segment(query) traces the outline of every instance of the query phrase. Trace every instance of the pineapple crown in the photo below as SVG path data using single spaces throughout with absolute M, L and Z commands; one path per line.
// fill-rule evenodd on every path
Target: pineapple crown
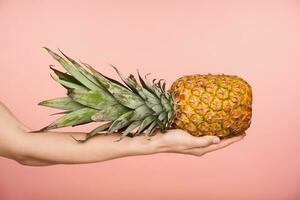
M 67 97 L 62 97 L 43 101 L 38 104 L 40 105 L 65 110 L 57 114 L 64 114 L 49 125 L 35 132 L 37 132 L 69 126 L 75 126 L 92 122 L 105 122 L 87 134 L 84 140 L 76 140 L 80 142 L 85 141 L 101 132 L 111 133 L 116 132 L 122 132 L 121 139 L 126 136 L 133 136 L 144 133 L 148 136 L 152 136 L 158 128 L 163 132 L 171 126 L 171 122 L 174 115 L 173 103 L 171 94 L 166 89 L 166 82 L 162 79 L 158 80 L 154 79 L 151 84 L 147 79 L 147 74 L 144 80 L 138 72 L 138 81 L 132 73 L 128 77 L 124 77 L 115 66 L 111 65 L 115 70 L 122 82 L 115 80 L 104 75 L 86 63 L 80 61 L 80 64 L 60 51 L 65 58 L 52 51 L 48 48 L 44 47 L 51 56 L 60 63 L 67 72 L 65 73 L 55 69 L 52 64 L 50 67 L 54 73 L 51 77 L 67 89 Z

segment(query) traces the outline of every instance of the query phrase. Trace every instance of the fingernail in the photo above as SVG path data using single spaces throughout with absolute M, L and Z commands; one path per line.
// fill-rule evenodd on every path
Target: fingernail
M 217 137 L 213 139 L 213 143 L 216 144 L 220 142 L 220 138 Z

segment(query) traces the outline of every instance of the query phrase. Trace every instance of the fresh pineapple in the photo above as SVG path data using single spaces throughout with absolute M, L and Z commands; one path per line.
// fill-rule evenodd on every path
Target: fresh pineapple
M 164 80 L 154 80 L 150 83 L 138 74 L 138 82 L 133 75 L 125 77 L 114 67 L 122 82 L 122 83 L 105 76 L 86 63 L 79 63 L 62 53 L 64 58 L 53 52 L 49 49 L 45 48 L 52 57 L 58 61 L 67 72 L 67 73 L 62 72 L 50 66 L 56 75 L 51 75 L 57 82 L 67 89 L 67 97 L 62 97 L 39 102 L 40 105 L 66 110 L 59 114 L 65 114 L 49 125 L 35 132 L 70 126 L 75 126 L 92 122 L 102 122 L 102 124 L 87 134 L 85 139 L 79 141 L 84 141 L 102 132 L 110 133 L 117 132 L 121 133 L 121 137 L 138 135 L 143 133 L 147 136 L 153 136 L 158 128 L 163 132 L 172 128 L 179 128 L 184 130 L 195 136 L 208 135 L 216 135 L 220 137 L 230 137 L 242 133 L 250 126 L 252 110 L 252 95 L 250 85 L 240 78 L 236 76 L 220 75 L 194 75 L 181 77 L 173 83 L 170 91 L 166 90 L 166 85 Z
M 233 136 L 243 132 L 250 126 L 252 110 L 252 95 L 250 85 L 242 79 L 236 76 L 222 75 L 193 75 L 189 76 L 185 76 L 176 80 L 171 87 L 171 91 L 175 107 L 175 118 L 173 122 L 174 126 L 177 128 L 183 129 L 195 136 L 208 135 L 216 135 L 220 137 Z

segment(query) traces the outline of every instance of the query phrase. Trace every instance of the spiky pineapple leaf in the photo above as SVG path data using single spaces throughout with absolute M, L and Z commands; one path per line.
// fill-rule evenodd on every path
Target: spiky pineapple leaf
M 90 108 L 85 107 L 85 108 L 80 109 L 67 114 L 57 119 L 48 126 L 45 127 L 40 130 L 43 131 L 53 129 L 60 128 L 68 126 L 72 126 L 77 124 L 88 123 L 86 122 L 91 122 L 91 116 L 92 116 L 97 113 L 97 110 Z
M 145 127 L 146 129 L 148 125 L 149 126 L 152 122 L 156 120 L 155 116 L 153 115 L 149 115 L 151 116 L 147 116 L 143 121 L 137 132 L 139 134 L 144 131 Z
M 161 102 L 160 101 L 158 97 L 157 97 L 153 94 L 147 90 L 143 88 L 140 89 L 142 90 L 141 93 L 142 91 L 145 95 L 146 96 L 145 101 L 146 105 L 152 109 L 157 113 L 159 113 L 162 108 L 160 107 L 156 109 L 157 108 L 153 108 L 154 106 L 159 105 L 160 105 Z
M 98 71 L 96 72 L 98 73 L 105 78 L 110 81 L 122 87 L 127 88 L 125 85 L 118 81 L 107 76 L 106 76 Z M 81 62 L 82 66 L 83 65 L 91 71 L 91 69 L 94 69 L 92 66 L 84 62 Z
M 109 95 L 107 95 L 97 90 L 84 91 L 74 89 L 76 90 L 69 90 L 68 92 L 68 96 L 75 101 L 81 104 L 92 108 L 99 109 L 103 109 L 110 106 L 117 104 L 116 100 Z
M 135 81 L 129 78 L 125 78 L 121 73 L 115 66 L 111 65 L 110 65 L 116 72 L 120 78 L 127 86 L 129 88 L 134 92 L 137 93 L 137 91 L 136 86 L 137 86 L 136 82 L 133 82 Z
M 69 57 L 65 54 L 59 49 L 59 50 L 62 54 L 63 55 L 68 59 L 66 60 L 69 60 L 77 70 L 89 80 L 96 85 L 101 88 L 102 88 L 101 84 L 98 83 L 98 82 L 92 74 L 91 74 L 86 70 L 77 62 L 71 58 Z
M 67 114 L 73 111 L 62 111 L 64 112 L 59 112 L 50 114 L 50 116 L 63 114 Z
M 126 88 L 123 87 L 107 79 L 101 74 L 89 65 L 86 65 L 98 80 L 114 97 L 118 102 L 127 107 L 133 109 L 135 109 L 143 104 L 143 99 L 142 99 L 137 95 Z
M 174 111 L 172 110 L 168 112 L 167 121 L 170 122 L 171 122 L 173 117 L 174 117 Z
M 159 116 L 158 115 L 158 120 L 163 121 L 166 117 L 167 119 L 167 112 L 161 112 Z
M 161 104 L 156 104 L 151 107 L 151 108 L 157 115 L 163 111 L 163 108 Z
M 108 129 L 112 123 L 113 122 L 110 122 L 103 124 L 97 127 L 88 133 L 86 135 L 85 139 L 80 140 L 75 138 L 75 137 L 72 136 L 74 140 L 75 139 L 78 142 L 84 142 L 91 138 L 92 137 L 93 137 L 99 134 L 99 132 L 100 132 L 104 131 Z
M 141 84 L 143 88 L 144 88 L 150 92 L 154 94 L 155 94 L 153 88 L 146 83 L 141 76 L 138 70 L 138 77 Z
M 85 86 L 90 89 L 93 90 L 97 90 L 100 88 L 92 82 L 87 78 L 73 66 L 70 64 L 63 58 L 54 52 L 49 49 L 50 48 L 44 47 L 52 57 L 60 63 L 70 74 Z
M 54 108 L 65 110 L 70 110 L 72 111 L 77 110 L 84 107 L 82 104 L 80 104 L 77 102 L 68 97 L 61 97 L 59 98 L 51 99 L 43 101 L 37 104 L 40 105 L 49 107 Z
M 130 111 L 131 110 L 126 107 L 125 107 L 120 104 L 116 104 L 114 105 L 105 107 L 104 109 L 98 112 L 90 118 L 94 121 L 113 121 L 120 117 L 122 115 Z
M 112 124 L 108 130 L 109 134 L 110 133 L 114 132 L 130 124 L 130 118 L 132 117 L 133 113 L 133 111 L 130 111 L 122 115 L 112 123 Z
M 82 65 L 77 62 L 60 51 L 66 59 L 53 52 L 49 49 L 45 48 L 51 56 L 55 59 L 66 69 L 67 73 L 65 73 L 50 67 L 58 77 L 52 76 L 54 80 L 58 82 L 67 89 L 67 98 L 62 100 L 73 102 L 69 106 L 64 105 L 63 101 L 58 101 L 48 102 L 49 106 L 52 102 L 52 107 L 68 110 L 60 114 L 66 114 L 56 120 L 48 126 L 39 131 L 69 126 L 76 126 L 94 121 L 107 121 L 109 122 L 96 128 L 87 134 L 86 138 L 80 141 L 85 141 L 101 131 L 107 131 L 108 133 L 117 132 L 122 133 L 122 138 L 126 136 L 133 135 L 132 131 L 137 129 L 136 134 L 146 133 L 146 136 L 150 136 L 159 128 L 164 131 L 168 128 L 174 114 L 172 99 L 170 93 L 165 90 L 165 81 L 161 79 L 157 81 L 154 78 L 152 86 L 148 81 L 145 75 L 146 82 L 143 80 L 138 72 L 139 83 L 131 73 L 126 79 L 117 68 L 111 65 L 116 71 L 123 83 L 105 76 L 86 63 L 80 62 Z
M 170 104 L 165 95 L 161 95 L 161 100 L 160 98 L 161 102 L 161 106 L 162 104 L 164 109 L 167 113 L 168 112 L 173 109 L 172 108 L 170 105 Z
M 149 107 L 144 104 L 144 105 L 141 106 L 137 108 L 133 111 L 133 114 L 131 118 L 129 119 L 133 121 L 144 119 L 147 116 L 153 114 L 153 112 Z
M 53 71 L 59 78 L 60 79 L 68 82 L 75 83 L 75 84 L 83 86 L 81 83 L 72 76 L 66 73 L 60 71 L 54 68 L 50 65 L 50 69 L 53 70 Z
M 153 132 L 154 134 L 154 130 L 155 131 L 157 127 L 156 127 L 158 122 L 156 121 L 158 120 L 154 120 L 146 130 L 145 133 L 147 137 L 150 137 Z
M 75 89 L 80 90 L 84 90 L 82 91 L 88 90 L 87 88 L 81 85 L 71 82 L 70 82 L 63 80 L 60 79 L 51 74 L 50 75 L 52 78 L 63 86 L 67 88 Z
M 122 133 L 123 137 L 127 135 L 132 131 L 141 125 L 143 120 L 137 120 L 139 121 L 135 121 L 130 124 L 123 133 L 123 135 Z

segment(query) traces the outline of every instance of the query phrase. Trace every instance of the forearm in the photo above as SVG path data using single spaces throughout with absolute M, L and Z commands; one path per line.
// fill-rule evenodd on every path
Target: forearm
M 85 137 L 85 133 L 74 133 L 52 132 L 46 132 L 42 133 L 26 133 L 25 140 L 20 149 L 19 155 L 22 155 L 23 164 L 34 165 L 68 164 L 83 163 L 90 163 L 103 161 L 127 156 L 153 154 L 154 153 L 159 153 L 162 149 L 159 138 L 161 135 L 159 134 L 151 138 L 151 140 L 147 140 L 145 136 L 138 136 L 134 138 L 125 138 L 120 141 L 114 142 L 120 138 L 120 134 L 100 135 L 84 143 L 79 143 L 72 139 L 71 135 L 78 139 L 82 139 Z

